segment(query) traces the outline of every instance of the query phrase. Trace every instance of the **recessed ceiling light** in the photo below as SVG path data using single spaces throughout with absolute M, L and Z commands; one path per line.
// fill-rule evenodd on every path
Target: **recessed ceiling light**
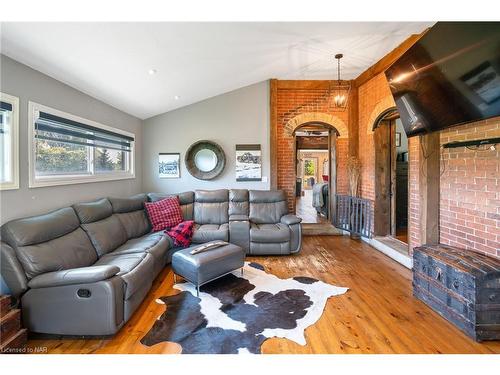
M 176 95 L 174 97 L 175 100 L 179 100 L 180 98 L 180 96 Z
M 150 74 L 148 75 L 154 75 L 158 72 L 157 71 L 156 69 L 149 69 L 148 73 Z

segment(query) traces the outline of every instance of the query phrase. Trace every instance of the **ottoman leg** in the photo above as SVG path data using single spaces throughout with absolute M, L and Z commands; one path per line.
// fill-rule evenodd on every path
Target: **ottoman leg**
M 242 266 L 241 271 L 241 275 L 242 277 L 244 273 L 244 269 Z
M 200 288 L 198 284 L 196 287 L 197 293 L 197 297 L 199 297 L 199 292 Z

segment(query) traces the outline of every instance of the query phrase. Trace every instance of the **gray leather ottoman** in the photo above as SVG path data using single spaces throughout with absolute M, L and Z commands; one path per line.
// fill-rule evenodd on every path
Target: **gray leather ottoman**
M 245 250 L 234 244 L 228 243 L 228 244 L 196 254 L 189 254 L 192 250 L 201 245 L 194 245 L 185 249 L 175 252 L 172 257 L 172 267 L 174 274 L 174 283 L 176 274 L 181 276 L 196 286 L 197 290 L 197 296 L 199 296 L 199 289 L 202 285 L 214 280 L 240 268 L 242 273 L 245 259 Z

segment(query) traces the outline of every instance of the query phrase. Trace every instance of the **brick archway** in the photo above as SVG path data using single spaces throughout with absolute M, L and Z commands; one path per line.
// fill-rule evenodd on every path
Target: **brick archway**
M 380 114 L 387 110 L 396 106 L 392 96 L 386 96 L 376 104 L 376 105 L 372 111 L 366 125 L 367 134 L 373 134 L 373 127 L 376 120 Z
M 296 129 L 307 123 L 313 123 L 313 122 L 326 124 L 336 129 L 339 134 L 339 138 L 348 138 L 348 129 L 345 123 L 338 117 L 330 114 L 318 112 L 307 112 L 299 115 L 291 119 L 285 124 L 284 128 L 284 132 L 287 136 L 292 137 Z

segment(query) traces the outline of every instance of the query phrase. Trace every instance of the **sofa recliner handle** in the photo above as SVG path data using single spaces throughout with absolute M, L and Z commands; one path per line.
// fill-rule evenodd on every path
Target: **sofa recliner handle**
M 108 279 L 114 276 L 120 272 L 120 267 L 109 265 L 101 265 L 99 266 L 94 266 L 71 269 L 59 271 L 50 272 L 36 276 L 28 282 L 28 287 L 33 288 L 40 288 L 60 286 L 66 285 L 85 284 L 94 283 Z

